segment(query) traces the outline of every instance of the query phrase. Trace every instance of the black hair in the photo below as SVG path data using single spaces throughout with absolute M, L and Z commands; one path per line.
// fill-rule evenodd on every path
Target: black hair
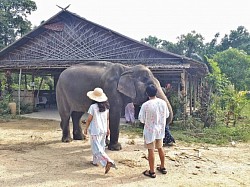
M 152 84 L 148 86 L 147 85 L 146 92 L 149 97 L 153 97 L 156 96 L 157 91 L 156 87 Z
M 92 104 L 93 104 L 97 103 L 99 108 L 99 112 L 103 112 L 107 110 L 108 109 L 110 109 L 110 105 L 108 101 L 109 100 L 102 102 L 98 102 L 93 100 Z

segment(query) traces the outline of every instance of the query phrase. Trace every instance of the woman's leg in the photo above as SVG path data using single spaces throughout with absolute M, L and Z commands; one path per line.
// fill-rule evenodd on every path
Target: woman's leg
M 91 147 L 93 155 L 93 158 L 96 159 L 92 162 L 99 163 L 97 162 L 101 163 L 102 166 L 105 167 L 108 161 L 109 162 L 113 163 L 115 162 L 111 159 L 109 157 L 105 152 L 105 145 L 106 135 L 104 134 L 100 135 L 92 135 L 91 138 Z

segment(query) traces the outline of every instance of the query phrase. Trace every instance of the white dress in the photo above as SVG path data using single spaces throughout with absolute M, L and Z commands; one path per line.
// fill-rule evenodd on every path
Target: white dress
M 107 162 L 115 163 L 114 162 L 114 161 L 110 159 L 108 155 L 105 152 L 105 148 L 106 144 L 105 140 L 106 140 L 108 118 L 108 114 L 109 110 L 107 110 L 103 112 L 99 112 L 99 108 L 97 103 L 91 105 L 88 111 L 89 114 L 93 116 L 91 123 L 90 121 L 89 132 L 90 136 L 91 148 L 93 156 L 93 164 L 95 164 L 99 163 L 104 167 L 106 166 Z

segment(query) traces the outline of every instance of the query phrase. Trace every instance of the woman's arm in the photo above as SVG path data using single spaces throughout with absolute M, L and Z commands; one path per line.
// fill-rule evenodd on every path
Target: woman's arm
M 107 136 L 111 135 L 110 134 L 109 121 L 109 111 L 107 114 Z
M 89 114 L 87 119 L 86 122 L 86 128 L 84 130 L 84 134 L 87 135 L 87 131 L 89 127 L 91 120 L 92 122 L 93 116 L 90 114 Z

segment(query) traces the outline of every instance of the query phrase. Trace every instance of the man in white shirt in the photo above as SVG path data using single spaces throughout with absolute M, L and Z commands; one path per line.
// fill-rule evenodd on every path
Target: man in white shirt
M 143 133 L 144 138 L 145 146 L 148 150 L 148 157 L 149 165 L 150 169 L 143 172 L 144 175 L 153 178 L 157 177 L 156 176 L 154 166 L 155 164 L 154 149 L 158 149 L 158 153 L 160 158 L 161 163 L 158 167 L 157 165 L 157 170 L 161 172 L 162 174 L 166 174 L 168 172 L 165 168 L 165 155 L 163 147 L 163 139 L 165 135 L 166 118 L 170 117 L 169 116 L 169 111 L 167 105 L 165 101 L 161 99 L 156 97 L 157 90 L 155 86 L 153 85 L 149 85 L 146 89 L 146 93 L 149 98 L 149 100 L 143 104 L 140 110 L 138 118 L 140 122 L 144 124 L 144 128 Z

